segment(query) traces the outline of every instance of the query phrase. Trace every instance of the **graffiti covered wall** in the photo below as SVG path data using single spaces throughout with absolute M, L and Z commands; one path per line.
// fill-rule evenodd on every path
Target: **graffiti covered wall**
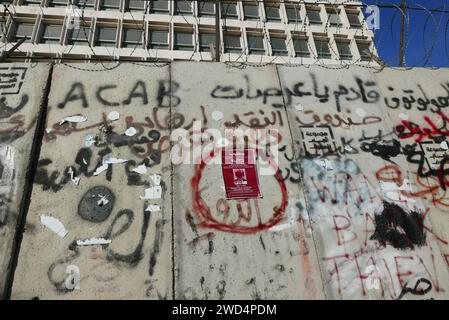
M 449 146 L 446 142 L 449 99 L 449 73 L 445 70 L 381 71 L 352 67 L 343 71 L 315 67 L 279 67 L 275 66 L 236 68 L 225 64 L 177 62 L 168 65 L 109 64 L 104 71 L 86 71 L 74 65 L 58 65 L 53 68 L 43 137 L 28 210 L 25 230 L 13 283 L 12 298 L 28 299 L 33 298 L 244 299 L 449 299 L 449 224 L 446 217 L 449 206 L 446 196 Z M 222 149 L 239 143 L 238 135 L 244 143 L 238 148 L 255 148 L 261 198 L 227 199 L 219 160 Z M 14 109 L 5 105 L 5 115 Z

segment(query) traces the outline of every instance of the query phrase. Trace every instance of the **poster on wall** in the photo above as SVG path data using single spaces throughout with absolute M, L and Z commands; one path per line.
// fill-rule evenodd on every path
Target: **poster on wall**
M 256 155 L 254 149 L 228 149 L 224 148 L 221 155 L 222 171 L 224 180 L 226 195 L 226 199 L 238 199 L 261 198 L 262 196 L 259 186 L 259 184 L 256 163 Z

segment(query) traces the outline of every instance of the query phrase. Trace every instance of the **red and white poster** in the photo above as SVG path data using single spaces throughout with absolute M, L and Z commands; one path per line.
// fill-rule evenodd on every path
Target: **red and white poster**
M 260 198 L 262 197 L 259 186 L 256 163 L 255 150 L 253 149 L 228 149 L 224 148 L 221 155 L 222 165 L 222 169 L 227 199 L 237 199 Z

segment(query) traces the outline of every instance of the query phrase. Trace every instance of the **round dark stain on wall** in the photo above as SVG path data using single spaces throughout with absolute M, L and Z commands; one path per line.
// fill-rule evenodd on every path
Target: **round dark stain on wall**
M 101 222 L 107 219 L 111 213 L 114 206 L 115 201 L 115 197 L 112 191 L 108 188 L 104 186 L 95 186 L 87 191 L 79 203 L 78 208 L 78 213 L 83 219 L 88 220 L 94 222 Z

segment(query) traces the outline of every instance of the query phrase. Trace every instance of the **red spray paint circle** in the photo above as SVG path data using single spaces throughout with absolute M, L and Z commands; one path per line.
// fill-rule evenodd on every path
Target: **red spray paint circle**
M 207 165 L 207 161 L 215 156 L 216 151 L 221 151 L 221 149 L 214 149 L 206 159 L 201 159 L 200 164 L 195 165 L 195 173 L 191 180 L 192 192 L 192 205 L 193 211 L 203 218 L 204 220 L 197 225 L 206 228 L 210 228 L 226 232 L 244 234 L 251 234 L 268 229 L 277 224 L 284 218 L 286 206 L 287 206 L 288 200 L 287 190 L 281 172 L 275 162 L 268 158 L 271 167 L 276 172 L 275 177 L 278 182 L 282 197 L 280 205 L 274 207 L 274 213 L 272 217 L 266 221 L 261 223 L 256 226 L 244 226 L 232 224 L 227 224 L 216 220 L 212 215 L 211 210 L 202 198 L 199 187 L 203 171 Z

